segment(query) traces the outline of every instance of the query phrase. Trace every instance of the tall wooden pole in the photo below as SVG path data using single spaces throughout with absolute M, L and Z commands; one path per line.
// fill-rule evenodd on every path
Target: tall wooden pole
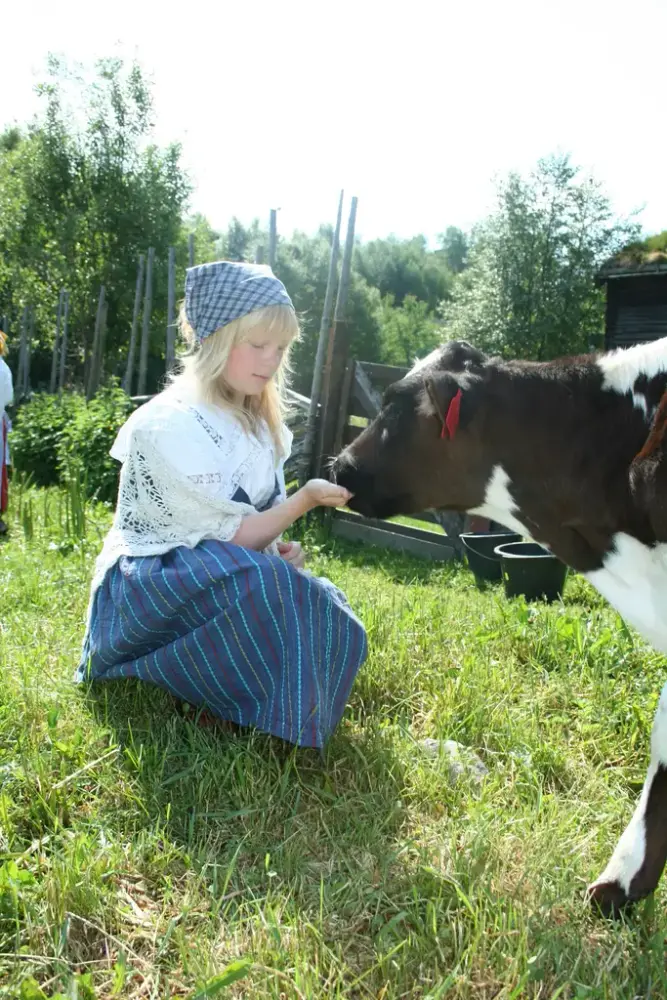
M 105 298 L 103 306 L 101 318 L 99 344 L 95 392 L 99 389 L 103 377 L 105 362 L 105 353 L 107 330 L 108 302 Z
M 188 237 L 188 250 L 189 268 L 193 267 L 195 262 L 194 237 L 194 233 L 191 232 Z
M 65 383 L 66 362 L 67 354 L 68 321 L 69 311 L 69 293 L 66 289 L 64 292 L 64 311 L 60 354 L 60 364 L 58 386 L 59 393 L 63 391 Z
M 125 376 L 123 382 L 123 388 L 127 395 L 131 395 L 132 383 L 134 372 L 139 317 L 143 284 L 145 258 L 142 253 L 139 258 L 135 292 L 131 333 L 127 359 Z
M 20 324 L 19 358 L 18 363 L 18 368 L 16 380 L 16 393 L 18 399 L 24 394 L 25 375 L 27 352 L 28 318 L 29 308 L 26 304 L 23 309 Z
M 322 412 L 320 421 L 316 454 L 318 475 L 324 474 L 326 459 L 332 455 L 336 434 L 336 429 L 349 350 L 349 330 L 346 318 L 346 313 L 351 273 L 357 205 L 357 197 L 352 197 L 349 219 L 333 322 L 328 343 L 322 381 Z
M 56 384 L 60 342 L 61 319 L 63 306 L 64 290 L 60 289 L 57 311 L 56 331 L 53 348 L 49 392 L 54 395 L 56 389 Z
M 273 209 L 270 212 L 269 241 L 268 263 L 272 270 L 275 270 L 277 251 L 277 210 Z
M 168 295 L 167 318 L 166 345 L 166 371 L 169 372 L 174 368 L 175 362 L 176 319 L 175 316 L 175 248 L 170 246 L 168 258 Z
M 137 389 L 138 395 L 146 395 L 147 370 L 150 330 L 150 324 L 152 304 L 152 281 L 154 257 L 154 248 L 150 247 L 148 253 L 146 276 L 143 318 L 138 385 Z
M 318 417 L 321 402 L 323 371 L 328 337 L 330 333 L 338 262 L 344 191 L 341 190 L 339 200 L 336 224 L 332 237 L 328 276 L 315 360 L 311 389 L 310 403 L 304 440 L 302 468 L 302 480 L 305 481 L 315 471 L 316 457 L 314 453 L 314 446 L 319 422 Z
M 86 392 L 86 399 L 91 400 L 97 389 L 99 382 L 99 373 L 101 365 L 101 342 L 103 318 L 105 302 L 105 286 L 101 284 L 98 299 L 94 332 L 92 355 L 90 359 Z
M 29 320 L 27 332 L 25 363 L 25 370 L 24 395 L 29 396 L 31 384 L 30 375 L 31 359 L 32 345 L 34 341 L 35 323 L 35 310 L 33 305 L 29 310 Z

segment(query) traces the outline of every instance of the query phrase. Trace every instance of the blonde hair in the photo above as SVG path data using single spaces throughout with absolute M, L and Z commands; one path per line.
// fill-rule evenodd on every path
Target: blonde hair
M 5 354 L 7 338 L 3 331 L 0 329 L 0 357 Z
M 290 306 L 281 304 L 267 306 L 253 311 L 219 328 L 199 344 L 194 330 L 187 319 L 183 302 L 179 314 L 180 333 L 188 348 L 187 352 L 180 358 L 180 370 L 170 378 L 171 383 L 188 389 L 204 402 L 221 406 L 232 411 L 248 431 L 256 433 L 262 419 L 266 422 L 279 456 L 283 455 L 282 427 L 288 408 L 285 394 L 289 372 L 289 354 L 292 342 L 299 336 L 299 325 L 295 312 Z M 265 333 L 290 339 L 284 352 L 278 370 L 258 396 L 248 396 L 239 404 L 232 390 L 225 384 L 224 371 L 233 346 L 248 341 L 259 328 Z

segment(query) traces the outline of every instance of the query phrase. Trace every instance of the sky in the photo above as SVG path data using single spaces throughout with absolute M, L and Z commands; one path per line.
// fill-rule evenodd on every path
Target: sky
M 223 228 L 234 214 L 247 223 L 278 208 L 278 232 L 314 231 L 321 222 L 334 222 L 339 190 L 358 197 L 357 231 L 362 238 L 424 234 L 432 241 L 451 224 L 467 230 L 493 208 L 495 183 L 510 170 L 529 171 L 542 156 L 565 151 L 582 170 L 602 183 L 619 215 L 641 210 L 638 217 L 647 234 L 667 229 L 667 113 L 664 97 L 664 60 L 667 49 L 667 0 L 485 0 L 394 3 L 390 0 L 339 0 L 325 5 L 317 0 L 233 0 L 180 4 L 140 0 L 93 4 L 88 0 L 35 1 L 4 5 L 0 76 L 0 126 L 28 120 L 37 105 L 33 90 L 50 51 L 86 65 L 111 54 L 138 60 L 154 84 L 157 142 L 182 142 L 183 161 L 195 185 L 191 208 L 204 213 L 215 228 Z

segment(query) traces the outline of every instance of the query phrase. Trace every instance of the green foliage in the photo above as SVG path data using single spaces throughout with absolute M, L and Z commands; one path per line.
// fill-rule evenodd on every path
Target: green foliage
M 54 485 L 59 479 L 59 457 L 63 433 L 76 412 L 84 404 L 82 398 L 74 394 L 52 395 L 38 393 L 18 409 L 13 424 L 10 442 L 13 467 L 16 472 L 31 476 L 33 483 L 38 486 Z
M 31 871 L 18 865 L 15 861 L 10 859 L 0 866 L 0 943 L 9 941 L 20 925 L 21 920 L 25 918 L 35 881 L 34 877 Z
M 428 303 L 409 294 L 399 307 L 394 306 L 392 296 L 385 296 L 377 313 L 380 326 L 382 346 L 382 359 L 384 363 L 411 367 L 416 359 L 424 356 L 434 349 L 441 340 L 440 324 L 429 310 Z
M 446 337 L 468 340 L 481 348 L 512 356 L 539 360 L 598 347 L 603 333 L 603 293 L 595 284 L 595 276 L 602 263 L 629 240 L 637 226 L 614 218 L 609 201 L 595 181 L 581 177 L 567 156 L 544 158 L 527 180 L 513 173 L 499 186 L 497 210 L 475 233 L 467 269 L 460 275 L 454 287 L 452 301 L 442 308 Z
M 466 268 L 469 249 L 469 241 L 464 232 L 456 227 L 450 226 L 446 230 L 440 237 L 441 245 L 444 258 L 450 271 L 454 274 L 459 274 Z
M 659 233 L 642 240 L 635 241 L 626 246 L 624 246 L 617 256 L 620 260 L 632 263 L 641 263 L 657 254 L 667 256 L 667 229 Z
M 116 384 L 102 389 L 88 404 L 84 399 L 64 429 L 58 456 L 60 480 L 65 483 L 73 477 L 78 477 L 84 485 L 88 496 L 104 501 L 114 502 L 117 494 L 119 465 L 108 453 L 120 428 L 135 407 L 127 396 Z
M 180 254 L 184 261 L 187 257 L 188 239 L 190 232 L 194 237 L 194 258 L 197 263 L 204 263 L 223 258 L 223 254 L 219 252 L 220 234 L 213 230 L 208 221 L 202 214 L 198 213 L 185 221 L 179 240 Z
M 11 315 L 15 332 L 23 304 L 34 303 L 36 318 L 32 373 L 33 385 L 44 384 L 48 377 L 58 295 L 63 286 L 70 291 L 69 363 L 77 378 L 81 375 L 85 344 L 90 349 L 99 284 L 105 284 L 108 307 L 106 351 L 106 371 L 118 372 L 123 364 L 131 321 L 138 255 L 152 245 L 157 249 L 152 323 L 153 353 L 161 353 L 166 321 L 167 273 L 167 247 L 177 246 L 177 262 L 181 275 L 186 264 L 187 237 L 182 228 L 182 212 L 191 187 L 180 165 L 180 148 L 174 144 L 162 150 L 151 144 L 152 101 L 149 87 L 137 65 L 126 67 L 117 59 L 99 61 L 92 83 L 75 78 L 64 64 L 52 58 L 49 65 L 49 82 L 39 88 L 43 109 L 27 129 L 6 131 L 0 142 L 0 312 Z M 10 360 L 14 363 L 19 339 L 12 337 Z M 77 95 L 72 106 L 66 96 L 70 93 Z
M 17 472 L 30 477 L 35 486 L 59 483 L 75 487 L 78 483 L 88 496 L 111 502 L 115 501 L 118 478 L 118 464 L 110 457 L 109 452 L 118 431 L 132 410 L 133 405 L 127 396 L 116 384 L 103 389 L 88 403 L 81 394 L 65 394 L 61 397 L 39 393 L 19 409 L 14 423 L 11 440 L 14 467 Z
M 290 240 L 279 241 L 276 272 L 289 290 L 302 322 L 302 337 L 295 346 L 292 356 L 295 374 L 294 388 L 306 395 L 310 393 L 322 311 L 325 297 L 329 265 L 332 230 L 323 226 L 314 238 L 296 231 Z M 347 309 L 350 331 L 350 348 L 354 357 L 360 360 L 377 360 L 381 355 L 380 333 L 376 312 L 380 302 L 379 292 L 370 286 L 362 276 L 352 272 Z
M 434 310 L 441 301 L 449 297 L 452 281 L 452 275 L 444 252 L 429 252 L 424 236 L 418 236 L 408 240 L 400 240 L 393 236 L 387 239 L 375 240 L 358 247 L 356 264 L 359 273 L 371 287 L 377 288 L 382 296 L 391 295 L 396 305 L 400 307 L 407 295 L 426 303 L 430 310 Z
M 647 238 L 644 242 L 645 247 L 648 252 L 655 252 L 667 254 L 667 230 L 665 230 L 660 233 Z
M 96 993 L 93 983 L 93 976 L 89 973 L 78 973 L 69 978 L 68 993 L 57 992 L 49 995 L 43 991 L 34 977 L 30 976 L 21 982 L 18 1000 L 71 1000 L 72 996 L 79 1000 L 95 1000 L 100 995 Z
M 189 1000 L 204 1000 L 211 997 L 216 996 L 235 982 L 248 976 L 252 966 L 252 961 L 249 959 L 242 959 L 231 963 L 220 973 L 214 976 L 210 979 L 194 993 L 190 996 Z

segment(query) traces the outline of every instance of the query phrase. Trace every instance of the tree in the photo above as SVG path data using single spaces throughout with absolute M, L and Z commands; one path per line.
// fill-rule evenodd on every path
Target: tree
M 467 339 L 481 348 L 523 358 L 539 360 L 588 350 L 601 342 L 603 331 L 603 296 L 593 280 L 601 264 L 638 232 L 633 222 L 615 219 L 608 199 L 594 179 L 582 178 L 567 156 L 554 156 L 539 161 L 536 169 L 526 180 L 514 172 L 499 186 L 497 211 L 474 232 L 468 266 L 457 278 L 451 301 L 441 308 L 447 338 Z
M 70 342 L 79 367 L 90 344 L 99 285 L 105 284 L 108 309 L 106 351 L 107 370 L 119 370 L 124 361 L 132 314 L 137 257 L 151 245 L 156 248 L 156 261 L 153 324 L 153 384 L 161 367 L 166 319 L 167 253 L 169 245 L 179 245 L 179 267 L 185 267 L 186 251 L 180 240 L 182 212 L 191 187 L 180 165 L 180 148 L 174 144 L 162 150 L 151 144 L 152 98 L 138 65 L 127 67 L 118 59 L 99 61 L 93 82 L 86 85 L 55 58 L 49 61 L 49 81 L 37 88 L 44 107 L 26 130 L 6 132 L 0 141 L 0 312 L 16 318 L 27 301 L 36 306 L 36 342 L 37 382 L 48 369 L 59 289 L 65 285 L 70 291 Z M 72 82 L 78 99 L 73 106 L 65 99 Z
M 462 272 L 466 266 L 469 248 L 467 238 L 463 231 L 456 227 L 450 226 L 446 230 L 440 237 L 441 246 L 447 266 L 453 274 L 458 274 Z
M 223 256 L 219 252 L 219 246 L 222 238 L 220 233 L 214 230 L 206 218 L 199 212 L 184 221 L 178 241 L 179 255 L 185 260 L 189 252 L 189 237 L 191 233 L 194 238 L 194 259 L 196 264 L 207 263 L 221 258 Z
M 418 357 L 422 357 L 431 352 L 442 339 L 438 321 L 429 310 L 427 303 L 412 296 L 406 296 L 401 306 L 395 306 L 392 296 L 385 296 L 382 300 L 377 312 L 381 342 L 381 360 L 385 363 L 410 368 Z
M 294 372 L 294 389 L 306 395 L 310 395 L 320 323 L 324 302 L 328 275 L 332 229 L 323 225 L 313 238 L 302 232 L 295 232 L 289 240 L 279 240 L 276 273 L 284 282 L 293 300 L 301 321 L 301 336 L 292 353 L 292 364 Z M 350 346 L 351 355 L 358 360 L 377 361 L 380 356 L 380 335 L 377 313 L 380 302 L 379 292 L 373 288 L 353 268 L 348 300 L 347 316 L 351 333 Z
M 428 303 L 429 309 L 434 310 L 439 302 L 449 297 L 452 281 L 452 276 L 444 253 L 428 251 L 425 237 L 421 235 L 408 240 L 400 240 L 393 236 L 387 239 L 377 239 L 359 247 L 356 264 L 359 273 L 370 286 L 377 288 L 382 296 L 391 295 L 396 305 L 401 306 L 407 295 Z

